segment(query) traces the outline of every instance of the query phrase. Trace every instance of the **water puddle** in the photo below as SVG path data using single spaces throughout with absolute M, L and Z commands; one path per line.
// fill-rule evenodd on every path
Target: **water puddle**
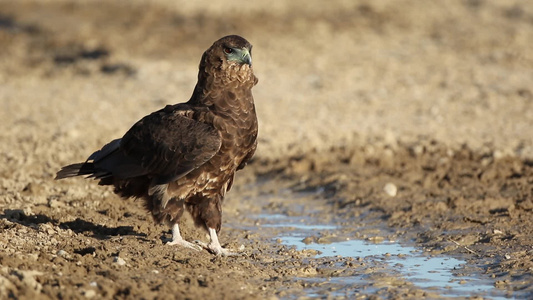
M 388 241 L 376 244 L 358 240 L 351 240 L 326 244 L 305 244 L 300 237 L 279 235 L 284 245 L 295 246 L 299 250 L 311 249 L 320 252 L 315 257 L 326 257 L 337 256 L 370 259 L 380 259 L 385 262 L 405 279 L 421 288 L 436 291 L 442 288 L 441 294 L 452 296 L 472 296 L 489 293 L 496 296 L 500 291 L 494 291 L 493 283 L 472 277 L 456 276 L 451 272 L 467 262 L 449 257 L 427 256 L 415 248 L 402 246 L 394 242 Z M 342 278 L 341 280 L 346 283 L 350 280 L 361 280 L 356 278 Z
M 340 234 L 336 239 L 317 242 L 317 236 L 336 236 L 336 233 L 344 232 L 341 227 L 329 224 L 321 225 L 303 221 L 302 217 L 291 217 L 280 214 L 262 214 L 254 217 L 262 223 L 261 227 L 268 227 L 277 229 L 278 234 L 274 239 L 284 245 L 301 250 L 311 250 L 316 251 L 313 259 L 336 258 L 353 258 L 370 266 L 379 266 L 375 269 L 383 275 L 402 279 L 421 289 L 439 297 L 473 297 L 480 296 L 492 299 L 506 299 L 504 292 L 496 289 L 493 281 L 473 276 L 459 276 L 455 270 L 459 270 L 467 262 L 447 256 L 430 256 L 416 248 L 403 246 L 396 242 L 386 240 L 376 243 L 355 239 L 342 238 Z M 355 296 L 350 289 L 354 286 L 362 286 L 366 282 L 368 286 L 374 285 L 375 278 L 367 270 L 359 274 L 351 274 L 347 276 L 333 276 L 323 277 L 319 275 L 297 279 L 305 282 L 314 283 L 305 294 L 310 297 L 320 297 L 322 291 L 327 291 L 328 296 Z M 365 288 L 364 294 L 372 293 L 372 289 Z

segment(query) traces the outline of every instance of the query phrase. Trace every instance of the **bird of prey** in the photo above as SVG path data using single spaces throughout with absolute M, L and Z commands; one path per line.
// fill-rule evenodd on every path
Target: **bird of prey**
M 199 65 L 198 81 L 188 102 L 167 106 L 144 117 L 130 128 L 122 138 L 113 140 L 89 156 L 86 162 L 65 166 L 57 174 L 56 179 L 85 175 L 98 180 L 100 185 L 113 185 L 115 193 L 124 198 L 134 197 L 143 199 L 145 206 L 157 223 L 165 223 L 172 227 L 172 240 L 168 244 L 182 246 L 198 250 L 204 248 L 216 255 L 229 255 L 234 254 L 219 243 L 217 233 L 221 230 L 222 204 L 226 192 L 231 189 L 235 172 L 243 168 L 254 154 L 257 145 L 258 123 L 251 89 L 259 82 L 253 72 L 251 55 L 252 45 L 245 39 L 235 34 L 220 39 L 204 52 Z M 182 238 L 178 223 L 185 210 L 190 213 L 197 227 L 206 229 L 210 237 L 210 243 L 191 243 Z

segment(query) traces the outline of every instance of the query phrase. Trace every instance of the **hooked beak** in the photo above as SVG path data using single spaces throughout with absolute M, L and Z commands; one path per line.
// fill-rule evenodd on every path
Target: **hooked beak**
M 252 64 L 251 54 L 247 48 L 231 48 L 233 52 L 231 53 L 226 53 L 228 61 L 235 61 L 241 64 L 247 64 L 251 66 Z
M 249 49 L 242 49 L 242 57 L 241 61 L 244 63 L 249 64 L 247 65 L 252 65 L 252 59 L 250 54 L 248 50 Z

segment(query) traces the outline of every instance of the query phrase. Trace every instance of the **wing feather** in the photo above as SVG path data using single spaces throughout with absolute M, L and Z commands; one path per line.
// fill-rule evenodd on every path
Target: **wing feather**
M 164 109 L 151 114 L 142 119 L 131 128 L 124 136 L 120 144 L 120 150 L 125 156 L 138 162 L 137 168 L 143 173 L 154 176 L 156 184 L 164 184 L 183 176 L 207 162 L 218 152 L 221 146 L 221 139 L 217 130 L 211 125 L 192 119 L 193 114 L 191 111 L 183 110 L 178 107 L 170 108 L 168 107 Z
M 88 159 L 94 166 L 91 177 L 102 179 L 112 176 L 118 179 L 126 179 L 147 175 L 154 179 L 156 184 L 162 184 L 167 183 L 183 176 L 207 162 L 218 152 L 221 146 L 221 139 L 217 130 L 212 126 L 194 119 L 195 112 L 180 105 L 170 106 L 146 116 L 134 125 L 121 139 L 117 139 L 107 144 L 100 150 L 92 154 Z

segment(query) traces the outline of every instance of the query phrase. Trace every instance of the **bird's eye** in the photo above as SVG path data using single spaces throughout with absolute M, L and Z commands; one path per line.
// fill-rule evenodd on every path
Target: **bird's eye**
M 231 54 L 233 51 L 233 49 L 231 48 L 226 47 L 225 49 L 224 47 L 224 52 L 227 54 Z

